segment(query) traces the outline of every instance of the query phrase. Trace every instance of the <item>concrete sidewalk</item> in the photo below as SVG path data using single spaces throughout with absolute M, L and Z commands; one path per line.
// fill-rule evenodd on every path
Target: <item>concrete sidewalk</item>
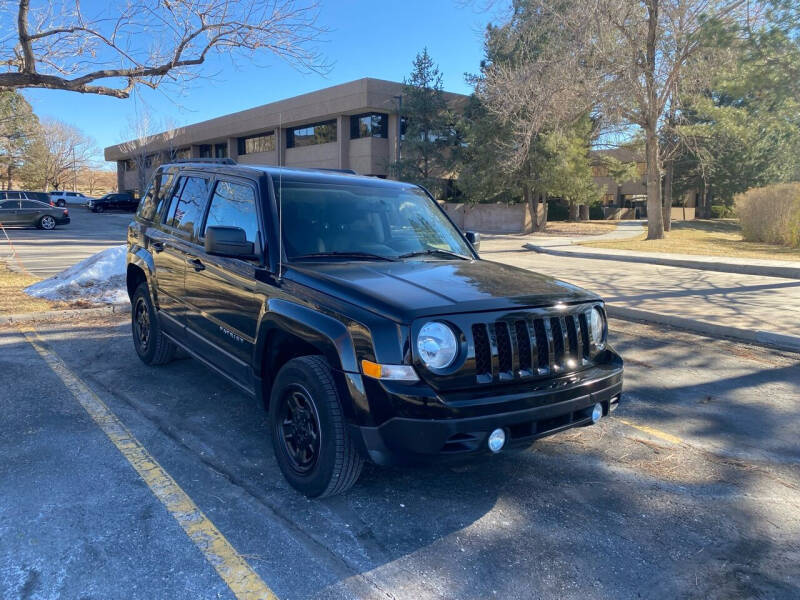
M 748 342 L 773 346 L 789 350 L 800 350 L 800 280 L 714 271 L 566 255 L 543 254 L 521 248 L 522 236 L 484 236 L 480 254 L 485 258 L 544 273 L 597 292 L 607 300 L 610 314 L 622 318 L 642 320 L 669 325 L 714 336 L 724 336 Z
M 800 261 L 692 255 L 672 253 L 646 252 L 638 252 L 582 246 L 572 242 L 557 244 L 540 237 L 524 244 L 527 249 L 551 255 L 604 260 L 671 266 L 721 272 L 796 279 L 800 279 Z M 596 237 L 593 241 L 602 241 Z

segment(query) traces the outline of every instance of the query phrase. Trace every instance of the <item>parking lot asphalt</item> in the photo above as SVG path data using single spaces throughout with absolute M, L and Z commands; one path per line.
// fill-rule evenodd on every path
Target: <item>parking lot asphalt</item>
M 60 225 L 50 231 L 40 230 L 35 228 L 7 227 L 6 232 L 17 254 L 17 261 L 9 260 L 12 254 L 12 249 L 5 235 L 0 234 L 0 259 L 5 259 L 12 268 L 19 268 L 17 263 L 22 263 L 25 269 L 35 275 L 45 278 L 56 274 L 78 262 L 104 249 L 125 243 L 127 227 L 133 215 L 129 212 L 109 212 L 98 214 L 93 213 L 83 206 L 77 205 L 68 205 L 71 221 L 68 225 Z
M 797 598 L 800 594 L 800 410 L 800 356 L 638 324 L 611 321 L 612 341 L 626 359 L 625 392 L 621 409 L 597 425 L 540 440 L 527 450 L 452 464 L 407 469 L 368 467 L 348 495 L 311 501 L 289 489 L 273 460 L 264 410 L 196 361 L 187 358 L 156 369 L 144 366 L 134 354 L 127 320 L 109 317 L 37 325 L 40 351 L 13 326 L 0 327 L 0 542 L 0 598 L 234 598 L 234 593 L 205 554 L 83 406 L 54 365 L 62 364 L 105 405 L 176 482 L 266 586 L 280 598 Z

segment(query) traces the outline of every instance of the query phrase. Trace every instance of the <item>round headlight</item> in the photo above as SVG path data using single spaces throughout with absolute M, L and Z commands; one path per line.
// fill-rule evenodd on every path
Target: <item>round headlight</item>
M 458 348 L 456 336 L 450 327 L 440 322 L 428 322 L 420 330 L 417 337 L 417 348 L 421 359 L 427 367 L 439 369 L 444 368 L 452 364 L 456 357 Z
M 606 325 L 605 318 L 602 312 L 598 307 L 593 307 L 590 313 L 590 329 L 591 341 L 597 350 L 601 350 L 604 348 L 606 340 Z

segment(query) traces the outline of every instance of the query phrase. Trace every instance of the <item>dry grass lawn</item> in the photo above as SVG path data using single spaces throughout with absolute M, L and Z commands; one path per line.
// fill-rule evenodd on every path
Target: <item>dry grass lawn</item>
M 39 312 L 73 307 L 70 303 L 62 302 L 55 302 L 31 297 L 24 293 L 24 288 L 38 281 L 37 277 L 12 271 L 2 262 L 0 262 L 0 316 L 22 313 Z
M 599 235 L 612 232 L 616 229 L 618 223 L 611 221 L 568 222 L 556 221 L 554 222 L 548 222 L 544 232 L 537 232 L 536 235 L 576 236 L 580 235 Z
M 743 241 L 741 229 L 737 221 L 729 219 L 723 220 L 699 220 L 674 222 L 665 239 L 645 241 L 646 233 L 639 237 L 626 240 L 586 242 L 580 244 L 591 247 L 624 250 L 688 254 L 710 256 L 785 260 L 800 261 L 800 249 L 792 248 L 764 243 Z

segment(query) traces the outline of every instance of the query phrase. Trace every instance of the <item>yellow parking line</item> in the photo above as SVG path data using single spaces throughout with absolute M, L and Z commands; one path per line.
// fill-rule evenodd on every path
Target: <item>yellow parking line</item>
M 652 436 L 669 442 L 675 444 L 682 444 L 683 440 L 676 436 L 645 425 L 639 425 L 624 419 L 616 419 L 620 422 L 624 424 L 648 434 Z
M 111 441 L 139 474 L 148 486 L 203 554 L 238 599 L 278 599 L 257 574 L 169 474 L 164 470 L 125 426 L 87 385 L 75 375 L 57 355 L 47 348 L 38 333 L 30 327 L 20 327 L 21 332 Z

